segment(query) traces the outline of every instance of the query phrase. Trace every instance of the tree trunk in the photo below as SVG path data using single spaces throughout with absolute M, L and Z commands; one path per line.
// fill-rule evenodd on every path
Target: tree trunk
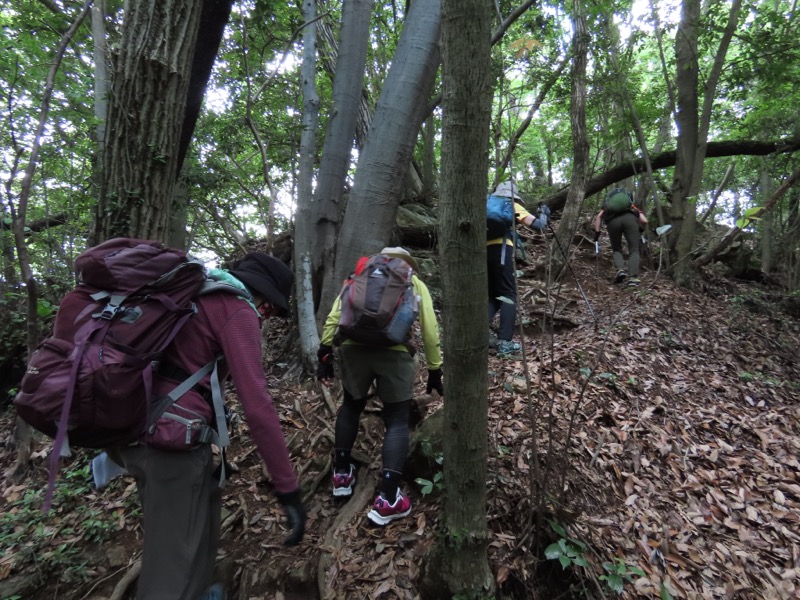
M 699 73 L 697 36 L 700 14 L 700 0 L 684 0 L 681 20 L 676 39 L 676 54 L 678 101 L 678 113 L 676 117 L 679 134 L 676 148 L 678 157 L 673 185 L 671 214 L 674 218 L 678 211 L 682 213 L 676 224 L 674 220 L 670 239 L 676 251 L 674 277 L 679 284 L 686 285 L 691 277 L 689 256 L 693 248 L 697 216 L 696 212 L 697 198 L 701 183 L 713 102 L 730 41 L 737 27 L 742 0 L 733 0 L 728 19 L 712 68 L 705 85 L 702 112 L 698 118 L 697 86 Z
M 187 0 L 132 0 L 127 3 L 119 51 L 115 61 L 114 78 L 110 99 L 100 193 L 95 215 L 94 243 L 113 237 L 124 236 L 164 240 L 167 234 L 177 172 L 180 135 L 183 124 L 192 63 L 203 3 Z
M 486 520 L 487 400 L 487 335 L 486 312 L 487 284 L 485 242 L 485 210 L 491 106 L 490 58 L 491 38 L 490 21 L 485 17 L 493 10 L 490 0 L 443 0 L 443 102 L 441 231 L 444 331 L 444 354 L 448 359 L 447 393 L 444 405 L 444 473 L 445 489 L 442 533 L 426 567 L 425 598 L 493 598 L 494 582 L 487 558 L 488 537 Z
M 326 270 L 320 309 L 324 312 L 328 311 L 341 283 L 360 256 L 377 252 L 389 242 L 406 172 L 408 168 L 415 139 L 427 111 L 427 101 L 433 87 L 439 62 L 440 0 L 417 0 L 410 5 L 398 46 L 376 107 L 367 140 L 359 156 L 354 187 L 351 192 L 338 239 L 334 268 Z
M 314 308 L 313 297 L 311 293 L 312 275 L 313 224 L 311 218 L 311 202 L 313 195 L 314 164 L 316 152 L 316 136 L 319 118 L 319 100 L 316 87 L 316 28 L 314 24 L 316 17 L 316 0 L 303 0 L 303 15 L 306 23 L 303 32 L 303 61 L 301 71 L 301 86 L 303 93 L 302 131 L 300 145 L 298 188 L 298 209 L 295 221 L 294 266 L 296 277 L 296 299 L 301 351 L 305 366 L 311 368 L 315 361 L 315 352 L 319 339 L 314 319 Z
M 698 139 L 698 86 L 697 27 L 700 14 L 700 0 L 682 0 L 681 18 L 675 39 L 677 104 L 676 123 L 678 131 L 675 166 L 671 192 L 670 220 L 673 227 L 669 237 L 670 249 L 676 251 L 675 279 L 681 284 L 685 283 L 688 275 L 688 255 L 691 250 L 691 241 L 688 236 L 681 234 L 685 219 L 689 219 L 689 228 L 694 226 L 695 199 L 690 196 Z M 679 240 L 684 242 L 678 247 Z
M 318 308 L 323 285 L 325 266 L 333 264 L 336 238 L 344 207 L 343 199 L 346 176 L 350 165 L 363 85 L 372 4 L 370 0 L 344 0 L 339 49 L 333 86 L 333 101 L 313 200 L 309 208 L 309 229 L 314 238 L 308 240 L 311 250 L 314 288 L 313 304 Z M 320 311 L 320 325 L 326 316 Z
M 574 30 L 573 49 L 572 90 L 570 112 L 574 156 L 571 181 L 565 207 L 550 250 L 553 278 L 559 278 L 563 272 L 568 260 L 572 240 L 581 218 L 581 209 L 585 196 L 588 165 L 588 155 L 589 149 L 586 130 L 586 72 L 589 38 L 587 30 L 583 0 L 572 0 L 573 13 L 572 17 Z

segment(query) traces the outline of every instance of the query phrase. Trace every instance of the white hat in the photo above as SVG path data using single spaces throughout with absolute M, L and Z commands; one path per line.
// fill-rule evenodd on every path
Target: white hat
M 521 200 L 520 196 L 517 194 L 518 190 L 517 184 L 510 181 L 504 181 L 498 185 L 493 193 L 494 195 L 506 197 L 510 197 Z
M 381 250 L 379 254 L 394 258 L 398 258 L 406 261 L 415 271 L 419 271 L 418 265 L 416 261 L 407 250 L 401 247 L 386 247 Z

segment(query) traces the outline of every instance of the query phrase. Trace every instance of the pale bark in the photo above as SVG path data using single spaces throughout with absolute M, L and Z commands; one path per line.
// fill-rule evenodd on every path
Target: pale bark
M 397 49 L 375 110 L 368 137 L 359 157 L 354 184 L 338 238 L 334 268 L 326 271 L 320 307 L 324 313 L 329 309 L 340 284 L 360 256 L 377 252 L 389 243 L 404 180 L 409 165 L 415 139 L 425 116 L 427 101 L 433 87 L 439 62 L 440 0 L 416 0 L 410 7 Z
M 346 177 L 351 161 L 362 93 L 372 2 L 368 0 L 345 0 L 343 6 L 342 25 L 333 88 L 331 113 L 324 143 L 316 188 L 308 210 L 309 229 L 314 238 L 308 240 L 311 250 L 312 280 L 314 285 L 313 305 L 318 306 L 323 284 L 325 266 L 333 263 L 337 233 L 344 206 L 343 200 Z M 326 315 L 319 311 L 319 326 Z
M 303 96 L 302 129 L 300 144 L 297 210 L 295 222 L 294 266 L 296 278 L 296 297 L 298 321 L 300 334 L 299 338 L 302 357 L 307 368 L 311 368 L 315 361 L 315 351 L 319 341 L 319 336 L 315 325 L 313 297 L 311 293 L 312 277 L 311 268 L 312 262 L 313 232 L 311 203 L 313 195 L 314 161 L 316 152 L 316 135 L 319 118 L 319 100 L 316 87 L 316 47 L 317 29 L 312 24 L 316 18 L 316 0 L 303 0 L 303 13 L 306 25 L 303 34 L 303 61 L 301 71 L 301 85 Z
M 426 597 L 493 598 L 494 580 L 487 559 L 488 534 L 486 520 L 487 400 L 487 332 L 486 311 L 487 285 L 485 243 L 485 209 L 491 104 L 490 57 L 490 24 L 486 16 L 492 8 L 490 0 L 443 0 L 443 105 L 442 172 L 440 207 L 441 254 L 444 308 L 444 352 L 447 362 L 443 426 L 447 434 L 443 436 L 445 493 L 443 511 L 443 527 L 426 572 Z

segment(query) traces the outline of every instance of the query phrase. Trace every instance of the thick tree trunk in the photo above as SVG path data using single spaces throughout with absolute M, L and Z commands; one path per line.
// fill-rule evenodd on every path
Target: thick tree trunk
M 487 285 L 485 245 L 485 210 L 491 105 L 490 56 L 491 27 L 486 17 L 492 10 L 491 0 L 443 0 L 443 109 L 441 226 L 442 270 L 444 309 L 444 354 L 447 358 L 447 393 L 444 405 L 443 435 L 445 496 L 443 510 L 443 529 L 426 569 L 425 598 L 493 598 L 494 580 L 488 564 L 486 510 L 487 410 L 487 332 L 486 311 Z
M 698 88 L 697 29 L 700 12 L 700 0 L 683 0 L 680 21 L 675 40 L 677 105 L 676 122 L 678 133 L 674 174 L 671 191 L 670 221 L 673 227 L 669 237 L 669 248 L 675 251 L 675 258 L 677 262 L 675 269 L 676 279 L 680 284 L 688 273 L 687 257 L 691 249 L 691 241 L 686 246 L 687 236 L 681 236 L 681 231 L 687 218 L 690 229 L 694 224 L 695 198 L 691 197 L 691 188 L 698 142 Z M 678 241 L 683 238 L 683 244 L 678 248 Z
M 375 111 L 368 137 L 359 157 L 354 184 L 339 234 L 334 269 L 327 268 L 320 307 L 323 313 L 328 311 L 341 283 L 360 256 L 377 252 L 390 241 L 396 213 L 416 136 L 427 111 L 427 101 L 433 87 L 439 62 L 440 0 L 417 0 L 411 4 L 400 40 Z
M 317 185 L 309 211 L 310 222 L 309 226 L 313 232 L 312 259 L 314 290 L 313 305 L 318 308 L 323 285 L 325 265 L 333 265 L 336 238 L 344 206 L 343 199 L 346 175 L 350 165 L 362 91 L 372 5 L 370 0 L 344 0 L 343 13 L 339 48 L 333 87 L 333 101 L 317 181 Z M 319 326 L 326 316 L 320 311 Z
M 693 249 L 697 217 L 696 202 L 702 176 L 712 109 L 718 81 L 724 65 L 728 47 L 738 24 L 741 0 L 732 0 L 728 20 L 711 71 L 707 78 L 704 88 L 702 113 L 698 116 L 697 88 L 699 73 L 697 38 L 700 14 L 700 0 L 684 0 L 681 23 L 676 37 L 676 53 L 678 100 L 678 113 L 676 117 L 679 133 L 677 148 L 678 161 L 673 182 L 671 216 L 675 216 L 678 210 L 682 211 L 683 220 L 674 222 L 670 240 L 676 251 L 674 277 L 679 284 L 687 284 L 691 276 L 691 264 L 688 257 Z
M 119 53 L 115 60 L 114 79 L 110 98 L 100 195 L 95 215 L 94 243 L 116 236 L 126 236 L 166 240 L 177 172 L 180 135 L 183 124 L 192 62 L 203 3 L 187 0 L 132 0 L 127 3 Z

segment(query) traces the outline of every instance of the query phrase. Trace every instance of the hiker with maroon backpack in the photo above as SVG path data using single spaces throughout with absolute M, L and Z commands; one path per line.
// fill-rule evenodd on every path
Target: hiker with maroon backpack
M 230 294 L 221 293 L 199 296 L 198 311 L 177 336 L 162 365 L 169 377 L 158 376 L 154 383 L 156 393 L 167 393 L 189 373 L 194 372 L 221 354 L 226 358 L 220 367 L 220 380 L 229 375 L 236 389 L 252 439 L 270 474 L 278 499 L 284 508 L 292 531 L 284 543 L 296 545 L 303 537 L 306 516 L 296 474 L 290 461 L 280 422 L 268 390 L 262 364 L 260 326 L 270 316 L 288 316 L 293 274 L 279 259 L 260 252 L 247 254 L 230 272 L 231 284 L 245 287 L 253 300 L 247 301 Z M 168 598 L 193 600 L 202 596 L 210 600 L 224 597 L 219 583 L 211 587 L 221 526 L 221 488 L 210 444 L 185 452 L 160 451 L 145 444 L 119 449 L 115 455 L 137 482 L 143 506 L 145 538 L 137 599 Z M 209 410 L 204 398 L 211 386 L 208 376 L 185 395 L 196 398 L 195 410 Z
M 639 272 L 640 256 L 639 247 L 641 231 L 646 228 L 648 221 L 643 212 L 637 208 L 633 202 L 632 194 L 623 188 L 615 188 L 608 193 L 603 203 L 603 207 L 593 220 L 594 233 L 594 241 L 598 243 L 601 233 L 601 224 L 606 223 L 612 248 L 612 260 L 617 271 L 613 283 L 621 283 L 627 278 L 629 287 L 639 286 Z M 627 243 L 628 253 L 628 263 L 626 271 L 622 248 L 623 235 Z
M 92 462 L 94 478 L 99 487 L 116 474 L 127 471 L 136 481 L 143 512 L 144 540 L 137 594 L 138 600 L 222 600 L 222 584 L 213 580 L 221 518 L 221 489 L 225 479 L 224 451 L 217 459 L 210 445 L 227 446 L 227 431 L 220 383 L 231 376 L 252 438 L 268 470 L 292 531 L 284 543 L 297 544 L 304 534 L 306 515 L 278 417 L 268 391 L 262 365 L 260 323 L 269 316 L 288 316 L 293 275 L 279 259 L 259 252 L 247 254 L 231 271 L 213 270 L 210 277 L 203 265 L 157 242 L 116 238 L 86 251 L 75 260 L 80 284 L 61 301 L 52 337 L 44 341 L 33 355 L 15 403 L 20 416 L 55 440 L 53 458 L 70 445 L 108 449 Z
M 442 364 L 438 327 L 428 287 L 416 276 L 417 262 L 404 248 L 388 247 L 367 260 L 345 283 L 326 320 L 318 353 L 319 365 L 317 376 L 323 383 L 334 377 L 333 344 L 340 343 L 341 375 L 344 397 L 335 424 L 333 495 L 337 497 L 351 497 L 356 480 L 356 468 L 351 459 L 351 452 L 357 436 L 361 414 L 365 408 L 370 389 L 374 384 L 383 405 L 381 414 L 385 425 L 382 453 L 382 469 L 379 491 L 367 516 L 375 524 L 384 525 L 411 514 L 411 500 L 401 491 L 402 477 L 409 449 L 409 422 L 415 375 L 414 349 L 410 342 L 412 324 L 418 316 L 423 336 L 423 346 L 428 369 L 427 394 L 435 389 L 443 397 Z

